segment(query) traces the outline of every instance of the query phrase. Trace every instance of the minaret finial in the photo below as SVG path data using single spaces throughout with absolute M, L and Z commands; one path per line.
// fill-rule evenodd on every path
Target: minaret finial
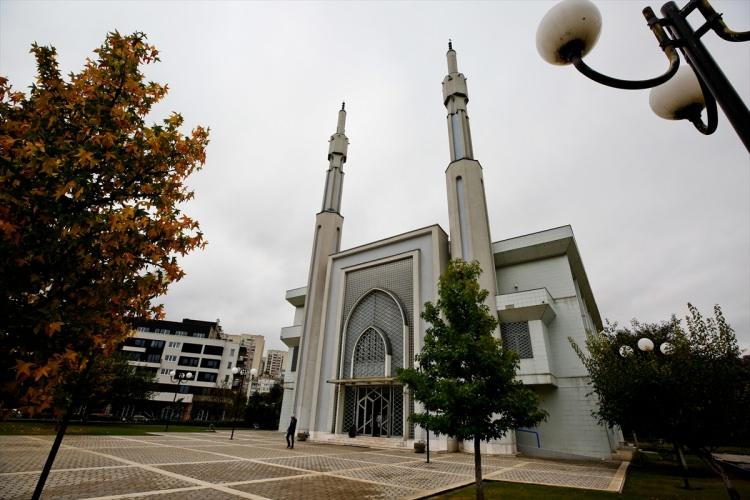
M 453 50 L 452 43 L 452 39 L 449 38 L 448 45 L 449 50 Z
M 343 179 L 343 166 L 347 159 L 348 139 L 345 134 L 346 113 L 344 101 L 338 113 L 338 118 L 336 131 L 331 137 L 329 141 L 329 148 L 328 157 L 329 163 L 322 207 L 321 211 L 340 213 Z

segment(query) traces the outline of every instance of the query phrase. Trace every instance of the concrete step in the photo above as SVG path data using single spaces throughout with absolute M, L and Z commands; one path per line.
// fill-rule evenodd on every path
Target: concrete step
M 353 446 L 380 448 L 409 449 L 413 446 L 409 441 L 405 441 L 401 437 L 387 438 L 364 436 L 358 436 L 354 438 L 341 434 L 343 435 L 325 436 L 314 439 L 310 439 L 311 442 L 315 442 Z

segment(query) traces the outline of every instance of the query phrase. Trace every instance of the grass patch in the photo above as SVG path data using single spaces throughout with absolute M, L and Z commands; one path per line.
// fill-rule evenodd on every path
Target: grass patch
M 112 423 L 91 423 L 87 424 L 73 423 L 69 424 L 66 435 L 149 435 L 155 433 L 164 433 L 164 424 L 131 424 L 114 422 Z M 56 434 L 57 430 L 54 422 L 27 421 L 7 421 L 0 423 L 0 435 L 49 435 Z M 178 432 L 207 432 L 208 426 L 181 425 L 172 423 L 169 427 L 169 433 Z
M 722 481 L 707 468 L 695 457 L 689 456 L 689 474 L 690 490 L 684 489 L 681 473 L 676 463 L 656 457 L 648 456 L 642 465 L 630 465 L 622 495 L 606 492 L 497 481 L 485 481 L 484 485 L 485 497 L 489 499 L 498 498 L 559 500 L 564 499 L 589 500 L 639 499 L 717 499 L 726 498 L 727 494 Z M 475 499 L 475 489 L 474 484 L 445 494 L 435 496 L 429 498 L 445 500 Z M 741 498 L 750 498 L 750 480 L 732 477 L 733 483 L 739 492 Z

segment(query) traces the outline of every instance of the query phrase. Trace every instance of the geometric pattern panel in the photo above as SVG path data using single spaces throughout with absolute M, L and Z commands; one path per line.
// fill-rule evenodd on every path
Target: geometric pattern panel
M 406 258 L 346 273 L 345 293 L 342 311 L 342 319 L 346 319 L 357 302 L 374 288 L 380 288 L 386 290 L 395 295 L 405 311 L 406 321 L 409 331 L 409 341 L 407 346 L 402 346 L 402 334 L 399 313 L 398 339 L 391 338 L 391 332 L 377 323 L 363 324 L 361 329 L 354 334 L 358 335 L 368 326 L 378 326 L 388 335 L 393 349 L 394 369 L 401 366 L 405 348 L 410 367 L 413 362 L 413 329 L 412 320 L 414 312 L 413 295 L 413 258 Z M 345 348 L 344 353 L 351 351 Z
M 520 359 L 528 359 L 533 358 L 528 322 L 522 322 L 501 323 L 501 331 L 503 347 L 516 353 Z
M 381 377 L 385 376 L 386 347 L 383 338 L 374 328 L 370 328 L 362 334 L 357 342 L 354 353 L 354 368 L 353 373 L 354 377 Z
M 362 333 L 369 329 L 363 336 L 374 334 L 373 341 L 376 336 L 382 346 L 383 342 L 378 333 L 370 327 L 377 327 L 388 339 L 392 352 L 392 370 L 403 367 L 403 322 L 398 304 L 387 294 L 379 290 L 374 290 L 366 295 L 364 299 L 359 302 L 350 315 L 345 335 L 344 354 L 344 378 L 349 376 L 352 363 L 353 352 L 358 339 Z M 385 361 L 384 351 L 382 361 Z M 373 347 L 376 342 L 372 342 Z

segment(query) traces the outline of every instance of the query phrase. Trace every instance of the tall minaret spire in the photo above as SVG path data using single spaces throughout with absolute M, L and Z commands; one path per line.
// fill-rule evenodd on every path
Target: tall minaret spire
M 478 280 L 481 287 L 489 292 L 485 304 L 492 313 L 496 314 L 497 278 L 491 240 L 482 166 L 474 159 L 466 105 L 469 99 L 464 75 L 458 72 L 456 54 L 450 41 L 447 54 L 448 74 L 442 82 L 444 103 L 446 107 L 450 144 L 450 162 L 445 172 L 446 178 L 450 231 L 450 248 L 451 258 L 479 262 L 482 272 Z M 501 439 L 487 443 L 494 449 L 509 453 L 516 452 L 515 433 L 510 433 Z M 494 334 L 499 337 L 500 333 L 498 328 Z
M 328 167 L 321 211 L 317 215 L 309 271 L 305 304 L 305 313 L 299 347 L 297 379 L 295 386 L 293 410 L 298 418 L 298 430 L 313 430 L 315 418 L 314 411 L 316 405 L 318 389 L 317 382 L 322 363 L 320 354 L 322 347 L 321 325 L 325 298 L 325 286 L 329 260 L 329 256 L 338 252 L 340 248 L 341 234 L 344 219 L 340 213 L 343 179 L 343 166 L 347 158 L 348 140 L 345 134 L 346 111 L 344 103 L 339 111 L 336 132 L 329 138 Z
M 329 162 L 322 206 L 321 211 L 340 213 L 343 182 L 343 165 L 347 160 L 348 139 L 345 134 L 345 126 L 346 118 L 345 103 L 342 102 L 342 107 L 338 114 L 338 119 L 336 131 L 331 137 L 329 141 L 329 147 L 328 158 Z
M 473 151 L 468 117 L 467 112 L 468 94 L 465 76 L 458 71 L 457 58 L 452 46 L 452 41 L 449 41 L 449 49 L 447 53 L 448 74 L 443 81 L 443 100 L 448 112 L 447 118 L 450 142 L 451 161 L 459 160 L 463 158 L 473 159 Z
M 479 279 L 481 287 L 490 292 L 486 303 L 491 310 L 496 310 L 494 305 L 496 288 L 494 258 L 491 247 L 491 239 L 481 163 L 474 159 L 466 105 L 469 99 L 464 75 L 458 72 L 456 54 L 450 41 L 447 54 L 448 72 L 442 83 L 444 104 L 447 110 L 447 118 L 450 143 L 450 163 L 445 171 L 446 177 L 449 213 L 451 258 L 469 261 L 478 260 L 483 271 Z

